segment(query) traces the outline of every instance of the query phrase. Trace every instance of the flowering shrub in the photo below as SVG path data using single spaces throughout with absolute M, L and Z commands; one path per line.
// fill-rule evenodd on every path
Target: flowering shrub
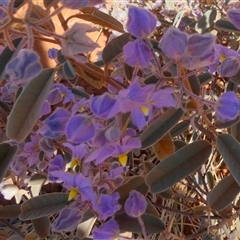
M 92 238 L 97 240 L 106 239 L 210 239 L 233 239 L 240 234 L 238 225 L 240 181 L 240 155 L 239 115 L 240 51 L 239 47 L 240 5 L 233 1 L 196 1 L 182 2 L 152 0 L 146 1 L 64 0 L 44 1 L 40 6 L 34 1 L 0 1 L 0 30 L 2 34 L 0 61 L 0 125 L 0 181 L 1 203 L 0 214 L 3 239 L 75 239 Z M 88 34 L 95 31 L 108 35 L 107 43 L 102 46 Z M 55 31 L 57 17 L 65 33 L 60 34 Z M 97 61 L 91 61 L 91 53 L 99 49 Z M 63 15 L 65 9 L 69 10 L 70 16 Z M 24 7 L 24 16 L 19 14 Z M 47 51 L 43 50 L 47 44 Z

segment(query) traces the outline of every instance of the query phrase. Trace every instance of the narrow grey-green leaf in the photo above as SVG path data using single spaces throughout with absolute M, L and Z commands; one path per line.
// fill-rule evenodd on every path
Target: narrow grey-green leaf
M 232 136 L 228 134 L 223 134 L 219 135 L 216 142 L 217 142 L 217 147 L 222 156 L 224 161 L 228 167 L 232 175 L 238 183 L 240 186 L 240 157 L 239 159 L 240 153 L 240 145 L 238 141 Z
M 12 41 L 13 45 L 15 48 L 15 50 L 14 51 L 10 50 L 10 48 L 9 47 L 5 47 L 5 48 L 0 55 L 0 82 L 4 79 L 5 75 L 5 68 L 8 63 L 17 55 L 19 51 L 22 47 L 25 41 L 25 39 L 21 38 L 17 38 Z
M 66 78 L 70 79 L 74 79 L 76 77 L 76 73 L 71 63 L 70 63 L 68 60 L 64 62 L 63 67 L 63 72 Z
M 125 33 L 120 36 L 113 39 L 106 45 L 102 52 L 102 58 L 105 64 L 108 63 L 117 56 L 121 53 L 123 52 L 123 48 L 130 40 L 130 36 L 132 36 L 128 33 Z
M 217 15 L 217 11 L 216 9 L 213 9 L 206 11 L 203 15 L 198 21 L 195 26 L 195 30 L 200 33 L 203 33 L 207 31 L 211 26 L 215 20 Z
M 8 117 L 7 128 L 6 132 L 8 137 L 13 140 L 19 143 L 23 142 L 28 135 L 32 130 L 38 118 L 43 105 L 46 98 L 52 85 L 55 71 L 54 69 L 48 68 L 50 69 L 45 69 L 35 78 L 31 80 L 23 90 L 14 105 L 12 111 Z
M 170 132 L 171 136 L 174 137 L 178 136 L 179 135 L 185 131 L 189 127 L 190 123 L 190 122 L 185 120 L 183 121 L 182 121 L 175 125 Z
M 36 219 L 33 219 L 32 222 L 35 232 L 37 233 L 40 238 L 46 238 L 50 233 L 51 223 L 48 217 L 46 216 Z
M 137 218 L 134 218 L 129 216 L 125 213 L 120 213 L 122 214 L 117 214 L 115 217 L 115 219 L 119 226 L 121 232 L 125 232 L 126 231 L 136 233 L 142 233 L 142 227 L 141 227 Z M 162 221 L 157 217 L 156 216 L 145 213 L 141 216 L 141 217 L 144 223 L 146 229 L 146 233 L 149 234 L 159 233 L 166 229 Z
M 164 191 L 169 188 L 173 185 L 189 175 L 198 169 L 208 158 L 211 153 L 212 148 L 211 144 L 207 141 L 203 140 L 199 140 L 188 145 L 182 148 L 162 161 L 147 174 L 146 178 L 146 182 L 150 187 L 151 193 L 159 193 Z
M 21 212 L 21 205 L 19 204 L 15 204 L 13 205 L 9 205 L 0 207 L 0 219 L 7 219 L 18 218 Z
M 118 192 L 120 196 L 119 203 L 119 204 L 124 205 L 128 197 L 130 192 L 133 190 L 134 190 L 138 191 L 144 195 L 148 192 L 148 186 L 146 185 L 144 177 L 140 176 L 136 176 L 134 177 L 133 177 L 125 183 L 116 189 L 114 192 Z
M 18 151 L 19 147 L 17 145 L 11 146 L 10 144 L 6 143 L 1 143 L 0 146 L 0 181 L 1 183 L 7 171 L 9 166 L 15 155 Z
M 201 88 L 199 79 L 198 78 L 196 75 L 193 75 L 188 78 L 190 86 L 191 86 L 192 91 L 195 95 L 199 96 Z
M 183 115 L 183 110 L 179 108 L 179 109 L 170 108 L 161 116 L 152 123 L 144 130 L 140 136 L 140 137 L 142 144 L 142 149 L 146 149 L 154 144 L 159 140 L 169 131 L 176 125 Z
M 231 33 L 233 32 L 239 34 L 240 34 L 240 30 L 235 27 L 231 22 L 226 20 L 221 19 L 217 21 L 216 20 L 215 27 L 216 29 L 222 31 L 231 32 Z
M 87 93 L 76 88 L 69 88 L 72 92 L 73 94 L 80 98 L 82 98 L 89 99 L 90 97 L 91 96 Z
M 213 76 L 211 76 L 213 75 L 207 72 L 206 72 L 204 73 L 203 73 L 197 76 L 201 86 L 203 86 L 214 80 Z
M 70 194 L 64 193 L 51 193 L 49 194 L 42 195 L 35 197 L 34 197 L 26 201 L 22 204 L 22 213 L 21 213 L 19 218 L 22 220 L 31 220 L 57 213 L 63 209 L 68 203 L 68 195 Z
M 207 201 L 209 206 L 213 209 L 217 211 L 220 211 L 227 207 L 235 198 L 240 191 L 240 186 L 235 180 L 231 174 L 220 181 L 212 190 L 208 196 Z
M 215 127 L 219 129 L 226 128 L 228 128 L 238 123 L 240 119 L 238 115 L 237 118 L 233 120 L 225 122 L 216 121 L 215 123 Z
M 230 131 L 232 136 L 235 137 L 238 142 L 240 142 L 240 122 L 237 123 L 231 126 Z

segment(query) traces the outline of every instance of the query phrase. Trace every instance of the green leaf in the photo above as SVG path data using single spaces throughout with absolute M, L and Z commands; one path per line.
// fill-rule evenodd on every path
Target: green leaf
M 15 204 L 13 205 L 9 205 L 0 207 L 0 219 L 9 219 L 18 218 L 21 213 L 21 205 L 19 204 Z
M 33 219 L 32 222 L 35 232 L 37 233 L 40 238 L 45 238 L 49 235 L 50 235 L 51 222 L 50 221 L 48 217 L 46 216 L 36 219 Z
M 28 135 L 32 130 L 38 118 L 43 105 L 46 98 L 52 85 L 55 72 L 55 69 L 48 68 L 50 69 L 45 69 L 35 78 L 31 80 L 23 90 L 14 105 L 11 113 L 8 118 L 7 128 L 6 132 L 8 137 L 12 140 L 14 140 L 19 143 L 23 142 Z
M 5 75 L 5 68 L 8 63 L 14 58 L 16 57 L 20 49 L 22 49 L 22 47 L 25 41 L 25 39 L 21 38 L 16 38 L 18 39 L 14 39 L 12 42 L 15 48 L 15 50 L 13 51 L 8 48 L 10 47 L 5 47 L 5 48 L 0 55 L 0 82 L 4 79 Z
M 195 75 L 193 75 L 188 78 L 189 82 L 190 85 L 193 93 L 198 96 L 200 95 L 201 85 L 200 87 L 200 82 L 197 76 Z
M 240 145 L 238 141 L 232 136 L 228 134 L 222 134 L 220 135 L 219 135 L 216 142 L 217 142 L 217 147 L 222 156 L 224 161 L 228 167 L 231 173 L 235 179 L 238 183 L 240 186 L 240 157 L 239 159 L 240 153 Z
M 129 33 L 125 33 L 120 36 L 113 39 L 106 45 L 102 52 L 102 58 L 105 64 L 109 63 L 110 62 L 116 57 L 123 52 L 123 48 L 130 40 L 131 35 Z
M 63 67 L 63 72 L 66 78 L 70 79 L 74 79 L 76 76 L 75 70 L 74 69 L 71 63 L 67 60 L 67 61 L 64 62 Z
M 207 72 L 206 72 L 204 73 L 203 73 L 197 76 L 201 86 L 204 86 L 210 82 L 214 80 L 213 76 L 211 76 L 213 75 Z
M 17 145 L 11 146 L 10 144 L 6 143 L 1 143 L 0 146 L 0 184 L 5 176 L 10 164 L 17 152 L 18 152 L 19 148 Z
M 232 126 L 237 124 L 239 122 L 240 118 L 238 115 L 237 118 L 233 120 L 225 122 L 216 121 L 215 123 L 215 127 L 219 129 L 226 128 L 228 128 Z
M 69 88 L 72 92 L 72 93 L 78 97 L 88 99 L 90 99 L 90 95 L 87 93 L 78 89 L 74 88 Z
M 199 33 L 201 33 L 201 34 L 207 31 L 211 26 L 215 20 L 217 15 L 217 11 L 216 9 L 212 9 L 207 11 L 203 14 L 203 15 L 198 21 L 195 26 L 195 30 Z
M 230 131 L 232 136 L 236 138 L 237 141 L 240 142 L 240 122 L 237 122 L 237 123 L 231 126 Z
M 231 174 L 220 181 L 212 190 L 208 196 L 207 201 L 209 206 L 213 209 L 217 211 L 220 211 L 224 209 L 233 201 L 240 191 L 240 186 L 235 180 Z
M 208 158 L 211 153 L 212 148 L 210 142 L 203 140 L 199 140 L 188 145 L 182 148 L 169 157 L 162 161 L 147 174 L 146 178 L 146 182 L 150 189 L 152 193 L 158 193 L 162 192 L 181 180 L 191 174 L 199 168 Z
M 183 110 L 179 108 L 179 109 L 170 108 L 162 115 L 152 123 L 144 130 L 140 136 L 140 137 L 142 144 L 142 149 L 145 149 L 151 146 L 161 139 L 162 137 L 176 125 L 183 115 Z
M 117 214 L 115 217 L 115 219 L 119 226 L 121 232 L 127 232 L 125 231 L 136 233 L 142 233 L 142 229 L 137 218 L 134 218 L 129 216 L 125 213 L 120 213 L 122 214 Z M 146 213 L 141 216 L 144 223 L 146 229 L 146 233 L 149 234 L 159 233 L 166 229 L 162 221 L 157 217 Z
M 144 195 L 148 192 L 148 186 L 146 185 L 144 177 L 140 176 L 136 176 L 134 177 L 130 177 L 132 178 L 125 183 L 116 189 L 114 192 L 118 192 L 120 196 L 119 203 L 120 205 L 124 206 L 125 202 L 126 201 L 128 197 L 130 192 L 133 190 L 134 190 L 138 191 Z
M 233 32 L 239 34 L 240 34 L 240 30 L 235 27 L 230 21 L 219 19 L 221 20 L 216 21 L 215 26 L 216 29 L 222 31 L 231 32 L 231 33 Z
M 124 31 L 122 23 L 118 21 L 118 20 L 106 13 L 102 12 L 96 8 L 94 7 L 85 7 L 81 9 L 81 12 L 84 14 L 78 14 L 77 17 L 84 20 L 89 21 L 95 24 L 97 24 L 101 26 L 109 28 L 116 31 L 124 33 L 126 31 Z
M 68 195 L 70 194 L 64 193 L 50 193 L 48 194 L 42 195 L 34 197 L 24 202 L 21 209 L 22 211 L 19 218 L 22 220 L 31 220 L 57 213 L 67 206 L 68 202 Z
M 5 102 L 0 101 L 0 107 L 4 112 L 9 113 L 10 113 L 11 109 L 9 105 L 10 104 L 8 104 Z
M 175 125 L 170 132 L 171 136 L 174 137 L 175 137 L 181 134 L 189 127 L 190 123 L 190 122 L 185 120 L 183 121 L 182 121 Z

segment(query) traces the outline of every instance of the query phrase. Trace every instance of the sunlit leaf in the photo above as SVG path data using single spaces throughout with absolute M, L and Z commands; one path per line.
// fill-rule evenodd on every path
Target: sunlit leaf
M 23 90 L 14 105 L 12 111 L 8 117 L 7 128 L 6 132 L 8 137 L 13 140 L 19 143 L 24 141 L 25 139 L 32 130 L 38 118 L 43 105 L 45 100 L 52 85 L 55 71 L 54 69 L 44 69 L 37 77 L 31 80 Z
M 145 149 L 151 146 L 161 139 L 166 133 L 172 129 L 181 118 L 183 114 L 183 110 L 179 108 L 179 109 L 170 108 L 162 115 L 152 123 L 144 130 L 140 136 L 140 137 L 142 144 L 142 149 Z
M 128 216 L 126 213 L 116 214 L 115 219 L 119 226 L 121 232 L 127 231 L 135 233 L 142 233 L 142 229 L 137 218 L 135 218 Z M 163 223 L 158 217 L 148 214 L 146 214 L 146 213 L 141 216 L 144 223 L 146 229 L 146 233 L 149 234 L 159 233 L 166 229 Z
M 217 211 L 220 211 L 227 207 L 235 198 L 240 191 L 240 186 L 231 175 L 229 175 L 220 181 L 212 190 L 208 196 L 207 201 L 208 201 L 208 205 L 213 209 Z
M 26 201 L 22 204 L 22 209 L 21 207 L 22 212 L 20 215 L 20 219 L 23 220 L 31 220 L 51 215 L 52 214 L 60 212 L 68 203 L 68 195 L 70 194 L 64 193 L 49 193 L 51 194 L 47 194 L 34 197 Z
M 208 158 L 211 153 L 212 148 L 210 143 L 204 140 L 200 140 L 192 143 L 182 148 L 162 161 L 147 174 L 146 178 L 146 182 L 150 187 L 151 193 L 158 193 L 163 191 L 169 188 L 173 185 L 189 175 L 198 169 Z
M 16 145 L 11 146 L 10 144 L 6 143 L 1 143 L 0 146 L 0 181 L 1 183 L 6 173 L 11 162 L 18 151 L 19 147 Z
M 31 187 L 31 193 L 33 197 L 38 196 L 42 187 L 43 184 L 46 180 L 46 176 L 45 176 L 41 174 L 35 174 L 29 181 L 28 186 Z
M 195 26 L 195 30 L 200 33 L 203 33 L 207 31 L 211 26 L 214 22 L 216 18 L 217 14 L 217 10 L 216 9 L 212 9 L 207 11 L 203 14 L 203 15 L 198 21 Z
M 123 25 L 118 20 L 106 13 L 102 12 L 96 8 L 94 7 L 85 7 L 81 9 L 81 12 L 84 14 L 78 14 L 77 17 L 84 20 L 89 21 L 95 24 L 97 24 L 101 26 L 106 27 L 119 32 L 125 32 L 123 28 Z
M 87 238 L 89 235 L 93 226 L 97 219 L 91 211 L 89 208 L 83 215 L 83 216 L 82 220 L 80 224 L 78 224 L 77 229 L 77 236 L 81 239 Z
M 21 212 L 21 205 L 19 204 L 15 204 L 13 205 L 9 205 L 0 207 L 0 219 L 7 219 L 18 218 Z
M 40 238 L 46 238 L 50 233 L 51 223 L 48 217 L 46 216 L 44 217 L 42 217 L 37 219 L 33 219 L 32 222 L 35 232 L 37 233 Z
M 240 145 L 238 141 L 232 136 L 228 134 L 222 134 L 220 135 L 219 135 L 216 142 L 217 142 L 217 147 L 222 156 L 224 161 L 228 167 L 232 175 L 240 186 L 240 157 L 239 159 L 240 153 Z
M 132 36 L 128 33 L 125 33 L 120 36 L 113 39 L 106 45 L 102 52 L 102 58 L 105 64 L 109 63 L 112 60 L 117 56 L 123 52 L 123 48 L 130 40 L 130 36 Z
M 174 153 L 175 149 L 175 146 L 171 136 L 170 133 L 168 133 L 164 135 L 158 142 L 153 145 L 153 150 L 158 159 L 159 160 L 160 160 L 173 153 Z

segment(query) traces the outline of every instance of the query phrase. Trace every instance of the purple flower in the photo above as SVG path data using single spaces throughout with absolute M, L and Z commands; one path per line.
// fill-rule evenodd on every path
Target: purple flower
M 10 76 L 10 80 L 13 81 L 23 82 L 24 83 L 31 79 L 35 77 L 41 72 L 42 68 L 41 64 L 39 63 L 40 59 L 38 55 L 33 50 L 25 49 L 21 49 L 18 54 L 17 57 L 7 64 L 6 69 L 6 74 L 7 72 Z
M 71 163 L 71 167 L 73 167 L 78 164 L 79 164 L 81 159 L 88 153 L 88 149 L 87 145 L 83 143 L 75 146 L 69 143 L 64 143 L 63 145 L 70 149 L 71 151 L 72 156 Z
M 214 62 L 215 58 L 215 53 L 216 51 L 213 47 L 213 49 L 204 55 L 199 57 L 198 56 L 194 57 L 188 56 L 189 55 L 184 55 L 181 59 L 182 63 L 185 68 L 189 70 L 193 70 L 199 68 L 206 67 L 210 65 Z
M 51 107 L 48 101 L 46 99 L 44 103 L 44 104 L 41 110 L 39 117 L 40 118 L 43 116 L 48 114 L 51 113 Z
M 100 4 L 105 2 L 105 0 L 61 0 L 61 1 L 63 5 L 64 6 L 71 9 L 77 9 L 82 8 L 88 6 Z
M 205 55 L 213 48 L 215 41 L 215 36 L 209 33 L 210 34 L 202 34 L 196 33 L 191 35 L 190 35 L 188 39 L 186 53 L 187 51 L 187 55 L 191 57 L 200 57 Z
M 223 62 L 227 57 L 238 57 L 240 56 L 239 53 L 234 50 L 220 44 L 215 44 L 214 49 L 215 47 L 215 58 L 213 63 L 209 65 L 209 72 L 211 73 L 216 72 L 219 64 L 219 62 Z
M 79 114 L 70 118 L 66 126 L 66 135 L 69 141 L 71 141 L 75 143 L 81 143 L 86 142 L 90 140 L 94 137 L 95 133 L 95 127 L 91 118 L 87 116 Z
M 97 204 L 96 197 L 94 191 L 92 187 L 92 183 L 90 179 L 90 178 L 85 177 L 80 173 L 76 174 L 68 173 L 70 172 L 55 171 L 51 171 L 51 175 L 58 178 L 64 182 L 64 186 L 69 190 L 70 190 L 69 196 L 69 200 L 73 199 L 76 195 L 81 195 L 81 200 L 84 202 L 90 200 L 92 204 L 93 209 L 97 211 Z
M 112 142 L 105 146 L 92 152 L 87 158 L 84 163 L 88 163 L 94 160 L 96 160 L 96 164 L 99 164 L 106 160 L 107 158 L 112 157 L 118 157 L 120 162 L 125 166 L 127 158 L 123 164 L 121 158 L 121 157 L 125 157 L 127 153 L 131 151 L 135 148 L 140 148 L 141 146 L 141 142 L 139 138 L 137 137 L 132 137 L 129 133 L 129 136 L 128 133 L 122 138 L 122 141 L 119 140 L 115 142 Z
M 82 217 L 82 213 L 79 209 L 73 208 L 75 209 L 71 209 L 67 208 L 68 209 L 63 209 L 59 214 L 59 216 L 55 220 L 53 224 L 52 230 L 58 232 L 66 231 L 70 232 L 75 230 L 77 226 L 81 221 Z
M 120 232 L 119 227 L 116 221 L 111 219 L 103 224 L 98 228 L 93 229 L 92 233 L 93 235 L 93 239 L 96 240 L 107 240 L 116 239 L 114 238 L 118 237 L 119 233 Z
M 227 16 L 231 23 L 232 22 L 235 26 L 235 27 L 239 29 L 240 31 L 240 10 L 238 9 L 231 9 L 227 11 Z
M 187 44 L 188 37 L 186 33 L 181 31 L 180 30 L 173 27 L 171 27 L 167 29 L 167 30 L 160 41 L 159 46 L 167 57 L 173 59 L 179 59 L 184 55 Z
M 53 139 L 45 137 L 42 137 L 39 142 L 40 147 L 42 151 L 46 152 L 50 152 L 50 153 L 54 152 L 55 148 L 55 145 Z
M 0 7 L 0 21 L 2 21 L 7 17 L 7 13 Z M 9 0 L 1 0 L 0 2 L 0 6 L 5 6 L 6 8 L 9 4 Z
M 51 91 L 49 92 L 47 100 L 48 100 L 51 105 L 54 105 L 62 101 L 63 99 L 63 104 L 67 103 L 74 100 L 74 96 L 71 90 L 68 89 L 65 85 L 61 84 L 54 84 Z
M 134 6 L 132 5 L 133 6 L 129 6 L 128 15 L 128 20 L 126 24 L 126 27 L 129 32 L 134 36 L 138 38 L 146 38 L 153 32 L 156 27 L 157 21 L 156 17 L 148 10 Z M 140 23 L 144 23 L 145 24 L 140 24 Z
M 51 59 L 55 59 L 57 57 L 58 49 L 54 48 L 50 48 L 48 51 L 48 57 Z
M 121 130 L 116 126 L 112 126 L 112 127 L 107 128 L 104 134 L 107 140 L 110 141 L 114 141 L 118 139 L 119 139 L 119 138 L 121 134 Z
M 129 196 L 125 203 L 125 210 L 128 215 L 132 217 L 140 217 L 146 210 L 147 206 L 147 202 L 144 196 L 139 192 L 135 190 L 132 190 L 129 194 Z
M 112 195 L 102 194 L 101 195 L 100 199 L 100 203 L 98 206 L 98 211 L 100 215 L 99 217 L 101 220 L 105 220 L 109 217 L 113 216 L 121 207 L 118 203 L 118 201 L 120 197 L 119 193 L 113 193 Z
M 52 174 L 52 172 L 59 171 L 64 171 L 65 169 L 66 164 L 62 156 L 63 155 L 56 155 L 52 161 L 50 161 L 48 169 L 49 180 L 53 182 L 57 181 L 58 178 L 54 177 Z
M 223 94 L 222 94 L 217 101 L 215 107 L 216 113 L 215 115 L 218 120 L 223 121 L 230 121 L 236 119 L 236 118 L 239 114 L 240 105 L 239 104 L 239 100 L 235 92 L 227 92 Z
M 219 74 L 223 77 L 231 77 L 237 74 L 238 71 L 240 67 L 240 62 L 237 58 L 237 57 L 232 56 L 225 59 L 217 69 Z
M 44 121 L 44 125 L 42 129 L 40 131 L 44 136 L 52 138 L 57 138 L 60 134 L 64 134 L 65 132 L 65 128 L 66 124 L 69 119 L 71 115 L 72 114 L 65 109 L 63 108 L 56 108 L 56 110 Z
M 93 98 L 91 102 L 90 107 L 92 111 L 95 116 L 100 117 L 106 119 L 108 119 L 108 115 L 110 111 L 113 107 L 116 102 L 116 99 L 112 97 L 112 95 L 107 92 L 99 96 Z
M 127 43 L 123 48 L 124 59 L 127 64 L 131 66 L 137 66 L 146 67 L 148 66 L 150 61 L 153 57 L 153 53 L 152 52 L 148 47 L 144 41 L 140 39 L 135 39 L 137 40 Z

